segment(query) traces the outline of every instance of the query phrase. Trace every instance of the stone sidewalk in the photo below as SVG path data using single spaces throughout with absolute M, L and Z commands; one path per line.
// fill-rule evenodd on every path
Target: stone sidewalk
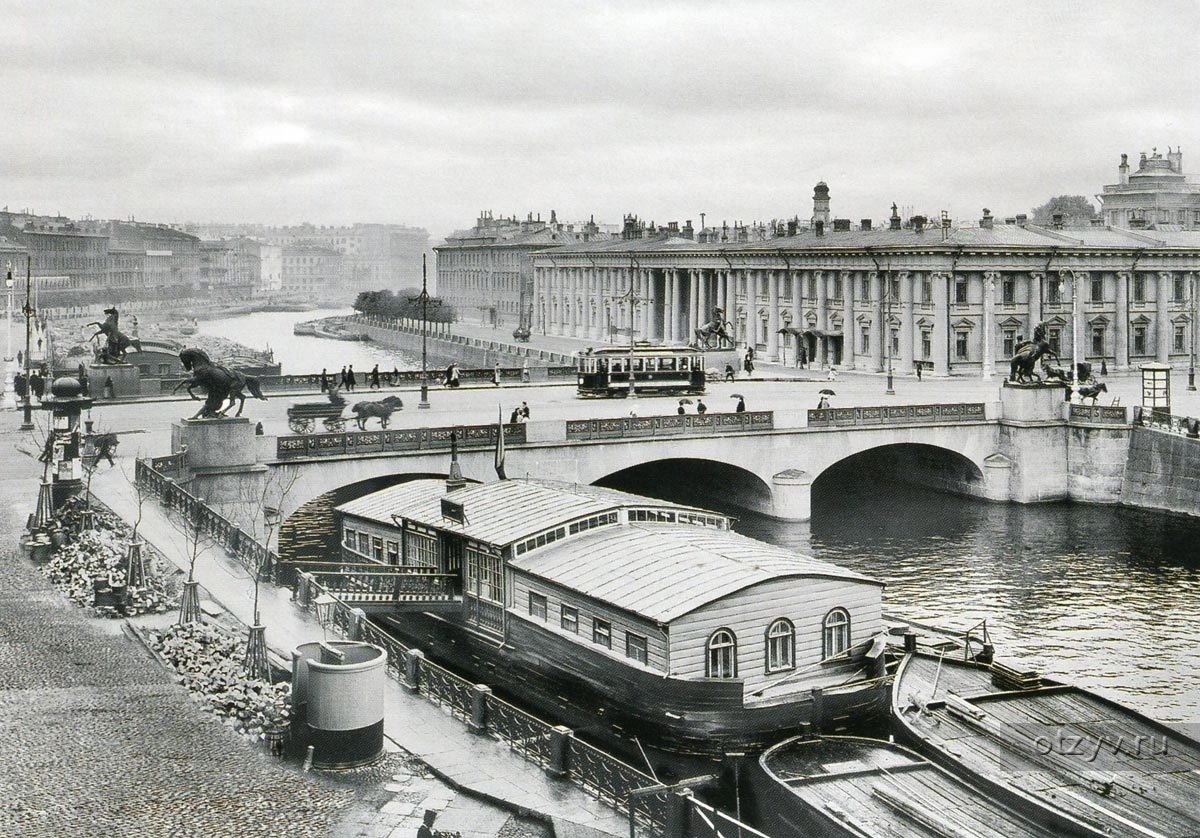
M 405 692 L 396 681 L 388 679 L 385 700 L 385 736 L 398 747 L 418 758 L 450 786 L 484 801 L 493 801 L 507 811 L 527 813 L 611 835 L 629 835 L 628 819 L 568 783 L 553 780 L 539 768 L 523 760 L 500 741 L 475 735 L 441 708 Z M 294 646 L 321 637 L 323 631 L 313 616 L 298 609 L 291 600 L 291 590 L 263 584 L 259 601 L 269 647 L 287 661 Z M 217 548 L 198 558 L 195 575 L 209 596 L 245 624 L 252 620 L 253 589 L 244 570 Z M 140 535 L 180 568 L 187 568 L 184 537 L 172 526 L 157 503 L 153 501 L 144 504 Z M 125 519 L 136 517 L 136 495 L 120 467 L 103 467 L 93 479 L 91 491 Z M 404 801 L 396 800 L 394 827 L 407 827 L 420 822 L 421 811 L 405 811 Z M 383 824 L 375 823 L 359 834 L 384 835 Z M 133 473 L 133 462 L 125 462 L 125 471 Z M 437 829 L 446 829 L 439 820 Z

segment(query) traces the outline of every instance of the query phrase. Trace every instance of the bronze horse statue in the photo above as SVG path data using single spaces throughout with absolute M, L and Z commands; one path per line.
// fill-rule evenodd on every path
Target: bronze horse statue
M 109 308 L 104 312 L 107 316 L 103 323 L 93 322 L 85 325 L 98 327 L 98 331 L 91 336 L 91 341 L 102 335 L 106 336 L 106 343 L 97 349 L 97 362 L 101 364 L 119 364 L 124 363 L 127 350 L 131 346 L 139 352 L 143 349 L 139 340 L 131 338 L 119 330 L 119 314 L 116 308 Z
M 379 401 L 361 401 L 354 404 L 351 409 L 356 415 L 356 421 L 360 430 L 365 430 L 366 421 L 370 418 L 378 418 L 381 423 L 381 428 L 387 429 L 391 414 L 396 410 L 402 409 L 403 405 L 402 400 L 395 396 L 389 396 Z
M 1035 370 L 1037 363 L 1045 356 L 1059 360 L 1057 354 L 1052 350 L 1049 342 L 1046 338 L 1046 329 L 1044 323 L 1039 323 L 1034 331 L 1033 340 L 1021 343 L 1017 348 L 1010 362 L 1010 373 L 1009 380 L 1016 383 L 1029 383 L 1033 381 L 1041 382 L 1041 377 Z
M 715 337 L 717 341 L 716 348 L 721 350 L 727 342 L 729 348 L 733 348 L 735 343 L 731 335 L 728 321 L 724 319 L 724 311 L 718 307 L 713 309 L 713 319 L 694 331 L 694 340 L 693 347 L 707 349 L 713 348 L 711 341 Z
M 265 401 L 258 379 L 214 363 L 202 349 L 191 347 L 180 352 L 179 357 L 186 371 L 191 372 L 191 377 L 180 382 L 173 391 L 186 387 L 191 398 L 199 400 L 193 389 L 202 386 L 207 394 L 204 404 L 191 419 L 222 418 L 233 405 L 234 401 L 238 401 L 238 409 L 235 416 L 240 416 L 246 399 L 243 389 L 248 389 L 255 398 Z

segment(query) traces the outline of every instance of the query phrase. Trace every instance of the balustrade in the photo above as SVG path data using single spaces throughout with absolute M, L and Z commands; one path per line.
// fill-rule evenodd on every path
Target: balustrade
M 730 432 L 774 430 L 773 411 L 755 411 L 739 413 L 712 413 L 600 419 L 568 420 L 566 424 L 567 441 L 614 438 L 655 437 L 677 435 L 706 435 Z
M 814 409 L 807 411 L 807 424 L 809 428 L 848 427 L 909 424 L 936 424 L 950 422 L 981 421 L 985 419 L 984 403 L 964 403 L 960 404 L 935 404 Z
M 498 432 L 496 424 L 484 425 L 394 429 L 387 430 L 290 435 L 277 437 L 277 459 L 291 459 L 303 457 L 339 456 L 350 454 L 421 450 L 449 450 L 451 433 L 455 434 L 458 446 L 465 449 L 470 448 L 490 447 L 496 444 Z M 522 424 L 505 424 L 504 429 L 506 444 L 523 444 L 526 440 L 526 426 Z

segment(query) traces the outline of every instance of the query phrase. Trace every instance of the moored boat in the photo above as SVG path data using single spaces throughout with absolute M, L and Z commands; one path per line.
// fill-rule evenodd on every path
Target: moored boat
M 907 748 L 880 740 L 855 737 L 800 737 L 779 743 L 760 755 L 754 786 L 754 802 L 759 827 L 772 836 L 820 836 L 824 838 L 944 838 L 948 836 L 976 836 L 980 838 L 1048 838 L 1061 833 L 1037 823 L 985 795 L 976 788 Z
M 987 664 L 914 652 L 903 659 L 893 684 L 892 715 L 895 731 L 925 755 L 1012 806 L 1075 833 L 1087 835 L 1128 835 L 1149 838 L 1200 834 L 1200 743 L 1175 729 L 1087 691 L 999 663 Z
M 830 729 L 881 715 L 888 696 L 881 629 L 882 582 L 733 533 L 725 515 L 603 488 L 534 480 L 510 480 L 453 489 L 440 480 L 415 480 L 340 505 L 343 561 L 427 566 L 456 579 L 458 599 L 434 609 L 397 607 L 387 620 L 428 654 L 495 686 L 510 688 L 538 707 L 569 707 L 593 714 L 593 721 L 672 751 L 704 754 L 759 749 L 809 724 Z

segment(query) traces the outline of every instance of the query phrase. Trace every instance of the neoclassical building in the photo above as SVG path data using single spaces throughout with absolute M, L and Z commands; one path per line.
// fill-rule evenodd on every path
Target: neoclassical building
M 1200 230 L 1200 184 L 1188 177 L 1183 170 L 1181 149 L 1169 149 L 1166 158 L 1155 149 L 1150 155 L 1142 153 L 1137 170 L 1131 173 L 1127 155 L 1122 154 L 1118 172 L 1118 183 L 1106 185 L 1098 197 L 1102 204 L 1101 216 L 1106 224 L 1118 228 L 1148 229 Z
M 686 344 L 719 306 L 734 328 L 740 349 L 752 344 L 764 359 L 792 364 L 801 345 L 812 362 L 855 370 L 913 372 L 918 361 L 933 375 L 1004 374 L 1014 348 L 1042 320 L 1064 364 L 1085 360 L 1123 370 L 1151 360 L 1187 366 L 1194 343 L 1200 231 L 1038 227 L 1017 218 L 998 223 L 987 210 L 974 226 L 927 225 L 919 215 L 903 225 L 895 212 L 887 228 L 816 219 L 808 230 L 780 224 L 774 237 L 754 242 L 747 236 L 701 235 L 701 241 L 668 233 L 647 239 L 643 230 L 614 241 L 576 243 L 533 254 L 535 331 L 618 343 L 630 339 Z

